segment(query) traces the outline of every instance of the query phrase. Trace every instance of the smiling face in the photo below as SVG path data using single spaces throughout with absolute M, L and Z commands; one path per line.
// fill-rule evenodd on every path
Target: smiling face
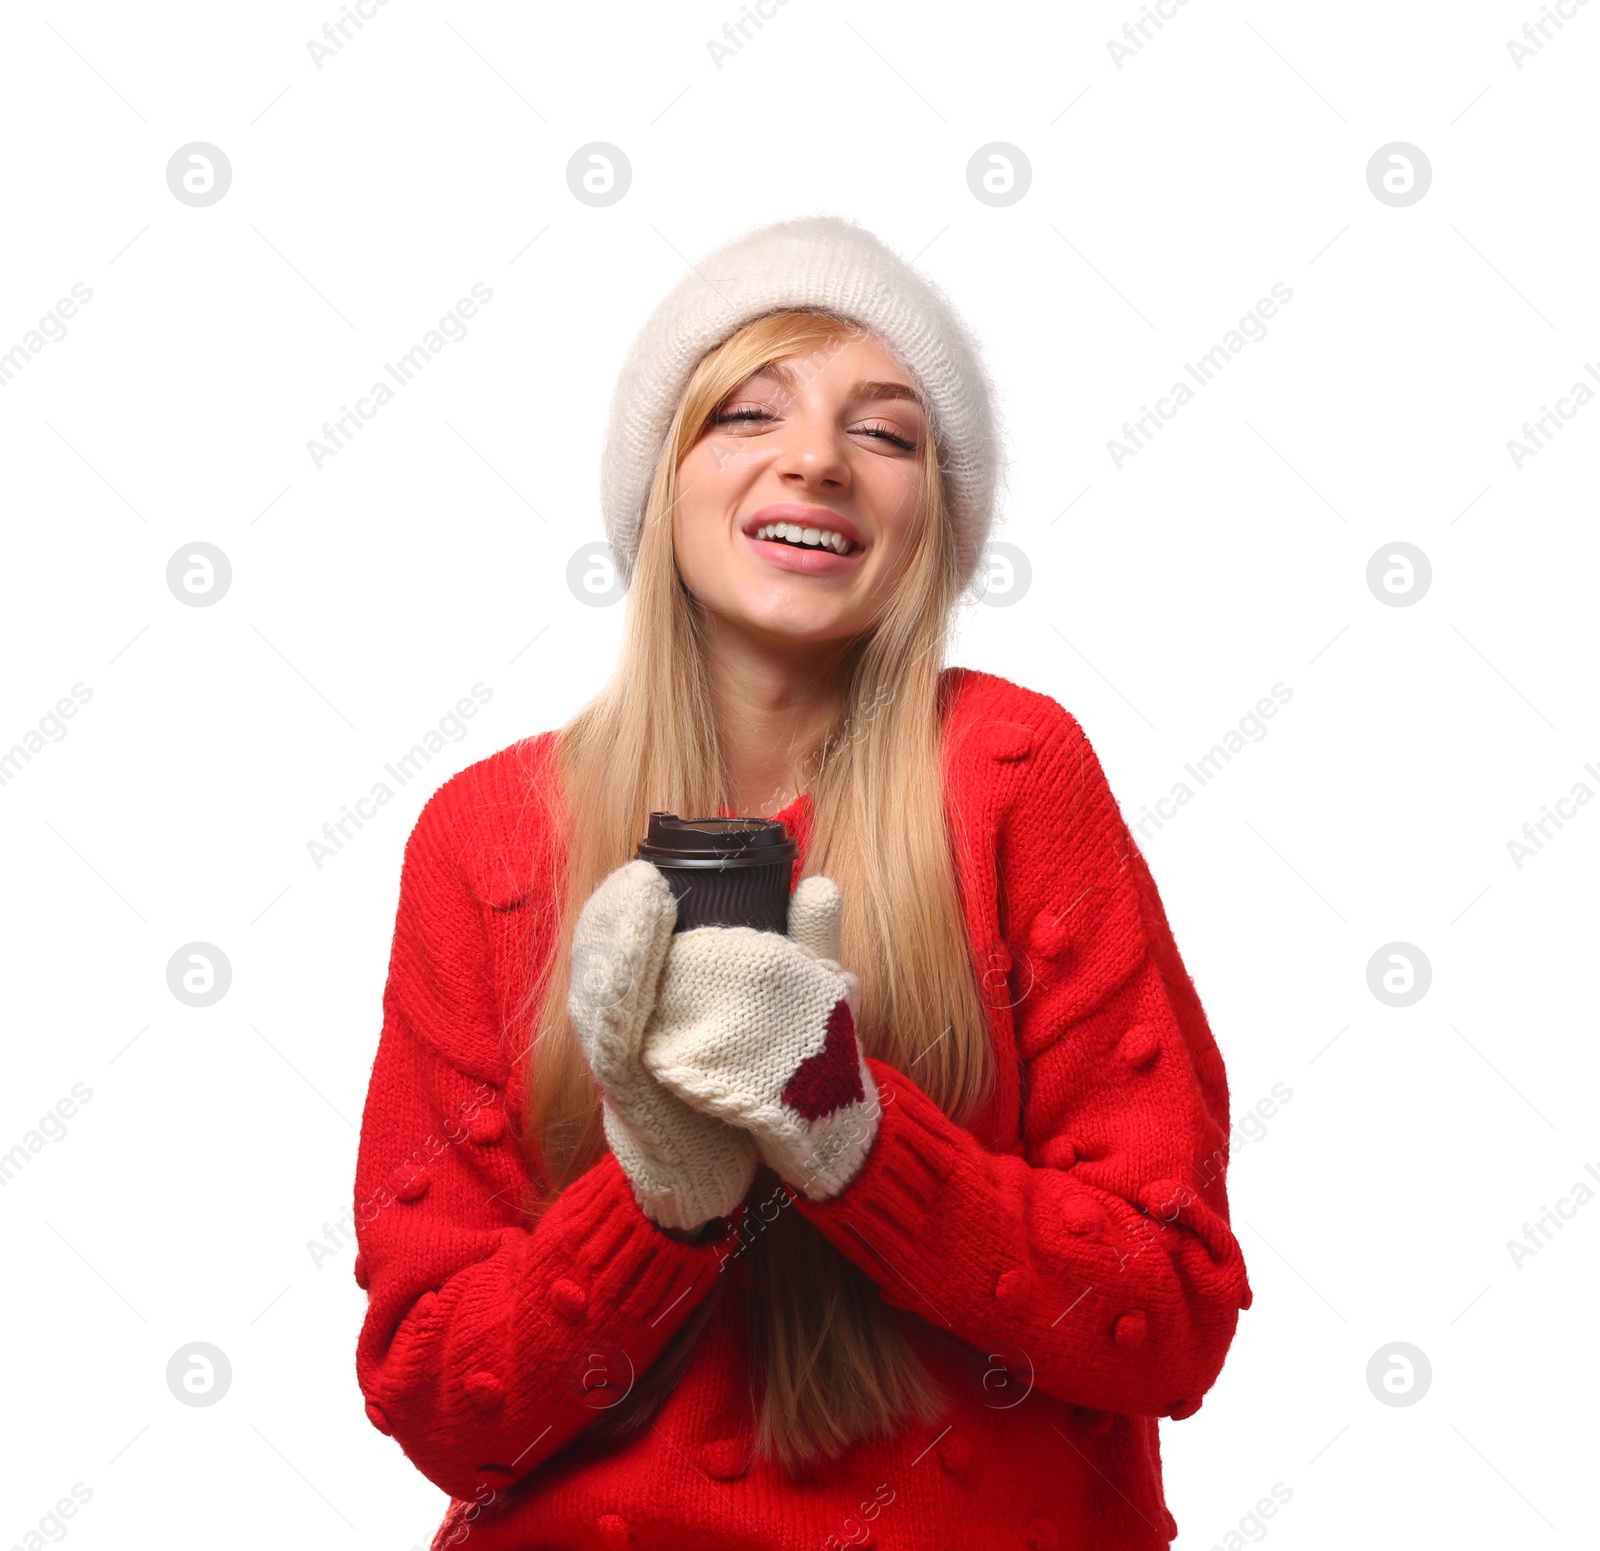
M 922 459 L 929 426 L 914 382 L 876 337 L 860 332 L 804 354 L 784 356 L 746 380 L 719 403 L 705 432 L 681 461 L 672 526 L 677 565 L 691 594 L 726 626 L 790 645 L 844 642 L 875 624 L 911 554 L 925 514 Z

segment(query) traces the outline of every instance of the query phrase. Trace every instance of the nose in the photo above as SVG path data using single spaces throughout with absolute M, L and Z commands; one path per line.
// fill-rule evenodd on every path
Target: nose
M 784 484 L 802 489 L 841 489 L 849 484 L 849 466 L 845 451 L 843 432 L 835 426 L 832 415 L 797 405 L 791 411 L 781 434 L 782 440 L 775 470 Z

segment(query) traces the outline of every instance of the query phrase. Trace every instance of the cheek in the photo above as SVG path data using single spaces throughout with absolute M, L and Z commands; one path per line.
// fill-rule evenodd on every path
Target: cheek
M 919 468 L 908 461 L 884 462 L 873 473 L 871 487 L 872 509 L 887 536 L 897 542 L 913 537 L 920 525 L 923 511 L 922 482 Z
M 681 463 L 678 474 L 679 497 L 672 515 L 673 547 L 679 570 L 691 591 L 700 594 L 715 590 L 716 579 L 727 563 L 726 534 L 726 514 L 730 504 L 729 475 L 735 465 L 725 451 L 701 443 Z
M 673 517 L 673 547 L 678 569 L 692 592 L 701 589 L 714 562 L 708 536 L 709 518 L 687 510 L 681 502 Z
M 676 476 L 677 499 L 673 508 L 672 519 L 675 534 L 681 536 L 686 527 L 693 526 L 699 515 L 716 505 L 720 481 L 717 465 L 702 445 L 693 449 L 680 463 Z
M 741 439 L 720 439 L 712 437 L 704 440 L 691 449 L 680 468 L 680 490 L 692 485 L 706 492 L 725 492 L 735 489 L 746 478 L 753 461 L 751 443 Z

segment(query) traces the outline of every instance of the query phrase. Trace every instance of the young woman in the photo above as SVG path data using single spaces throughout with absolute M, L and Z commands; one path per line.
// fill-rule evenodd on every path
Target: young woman
M 949 617 L 983 552 L 1000 458 L 992 394 L 976 347 L 941 293 L 853 223 L 813 217 L 754 231 L 698 266 L 639 336 L 613 406 L 603 485 L 609 536 L 630 593 L 623 660 L 608 687 L 561 729 L 516 744 L 454 776 L 427 803 L 406 848 L 382 1031 L 367 1098 L 356 1179 L 358 1281 L 370 1298 L 356 1365 L 369 1416 L 453 1502 L 433 1546 L 532 1548 L 1164 1548 L 1177 1530 L 1162 1495 L 1157 1418 L 1190 1416 L 1217 1377 L 1250 1289 L 1227 1211 L 1228 1100 L 1224 1067 L 1152 880 L 1081 727 L 1054 699 L 989 674 L 941 666 Z M 676 906 L 661 874 L 633 853 L 652 811 L 777 817 L 799 841 L 787 935 L 717 926 L 673 934 Z

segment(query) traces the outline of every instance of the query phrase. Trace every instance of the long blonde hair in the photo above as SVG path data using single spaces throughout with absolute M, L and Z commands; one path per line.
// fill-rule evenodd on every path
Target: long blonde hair
M 842 961 L 862 979 L 859 1035 L 865 1052 L 906 1073 L 952 1118 L 964 1124 L 993 1091 L 994 1059 L 959 895 L 943 799 L 939 685 L 948 619 L 961 584 L 931 423 L 921 452 L 925 519 L 903 570 L 872 628 L 852 643 L 834 669 L 842 710 L 817 749 L 799 752 L 810 774 L 813 827 L 804 871 L 834 877 L 843 895 Z M 729 812 L 726 772 L 702 641 L 704 612 L 683 583 L 674 558 L 671 516 L 679 495 L 678 467 L 729 393 L 770 362 L 807 351 L 813 360 L 864 331 L 854 321 L 817 309 L 785 309 L 755 318 L 700 360 L 678 405 L 648 497 L 618 669 L 606 688 L 559 730 L 557 748 L 566 885 L 545 961 L 534 966 L 521 1026 L 539 1030 L 529 1055 L 524 1150 L 549 1187 L 543 1205 L 605 1155 L 600 1096 L 567 1017 L 567 968 L 574 916 L 602 878 L 629 860 L 653 810 L 700 816 Z M 758 1450 L 795 1471 L 945 1409 L 937 1387 L 906 1336 L 905 1315 L 882 1301 L 875 1283 L 794 1208 L 758 1222 L 752 1209 L 747 1305 Z M 647 1423 L 686 1369 L 692 1347 L 729 1277 L 725 1274 L 621 1405 L 584 1432 L 591 1445 L 621 1440 Z M 763 1166 L 749 1200 L 777 1185 Z M 543 940 L 550 922 L 529 924 Z

